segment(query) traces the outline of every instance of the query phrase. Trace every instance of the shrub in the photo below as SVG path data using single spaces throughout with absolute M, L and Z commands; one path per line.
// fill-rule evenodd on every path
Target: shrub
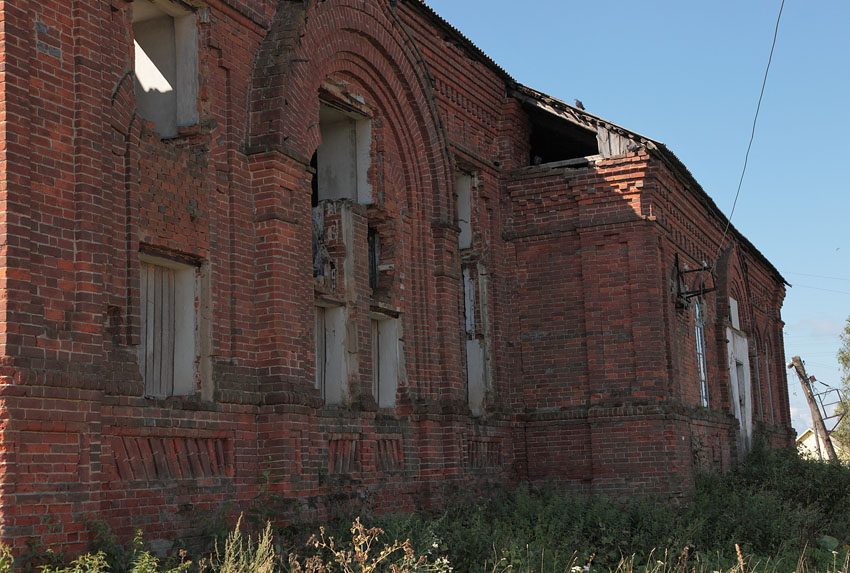
M 316 550 L 314 554 L 303 559 L 303 566 L 300 558 L 294 554 L 289 554 L 289 565 L 291 573 L 329 573 L 335 571 L 343 573 L 364 573 L 380 571 L 388 571 L 392 573 L 447 573 L 453 570 L 445 558 L 429 559 L 425 556 L 417 556 L 408 539 L 402 543 L 396 540 L 389 545 L 379 542 L 379 537 L 385 532 L 378 528 L 366 529 L 357 517 L 351 527 L 351 542 L 347 545 L 338 545 L 332 537 L 327 537 L 324 528 L 320 528 L 320 535 L 312 535 L 307 545 Z

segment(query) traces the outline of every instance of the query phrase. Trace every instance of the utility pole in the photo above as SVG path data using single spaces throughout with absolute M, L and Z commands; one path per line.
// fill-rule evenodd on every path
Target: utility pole
M 806 398 L 809 405 L 816 435 L 823 443 L 829 461 L 837 461 L 837 457 L 829 435 L 826 430 L 824 422 L 814 397 L 808 376 L 806 374 L 801 358 L 798 356 L 793 356 L 787 368 L 794 368 L 800 380 Z

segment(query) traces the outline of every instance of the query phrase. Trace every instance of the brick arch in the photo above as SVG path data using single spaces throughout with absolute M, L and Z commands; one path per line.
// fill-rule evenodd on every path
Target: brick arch
M 303 160 L 310 157 L 319 143 L 318 118 L 318 92 L 324 81 L 331 77 L 342 79 L 356 86 L 356 91 L 369 94 L 372 99 L 369 104 L 386 116 L 403 159 L 405 185 L 408 190 L 418 190 L 424 216 L 436 219 L 450 219 L 451 164 L 447 141 L 424 65 L 392 8 L 388 4 L 343 0 L 305 4 L 287 3 L 282 5 L 260 52 L 254 72 L 249 149 L 259 150 L 279 148 Z
M 763 422 L 768 409 L 768 405 L 765 388 L 764 355 L 764 348 L 763 327 L 759 325 L 759 321 L 754 317 L 750 335 L 751 345 L 751 367 L 753 371 L 752 383 L 756 389 L 753 396 L 754 404 L 754 410 L 759 412 L 758 420 Z
M 139 146 L 141 141 L 144 121 L 137 113 L 132 71 L 127 71 L 119 79 L 113 89 L 111 97 L 110 124 L 113 131 L 112 159 L 114 163 L 113 172 L 123 175 L 120 181 L 122 193 L 124 216 L 124 233 L 130 243 L 121 266 L 113 271 L 114 288 L 121 289 L 117 294 L 122 300 L 125 316 L 121 335 L 123 343 L 130 345 L 138 343 L 138 333 L 133 329 L 137 324 L 137 317 L 132 316 L 134 294 L 130 277 L 138 265 L 137 257 L 133 255 L 138 249 L 138 238 L 137 223 L 132 215 L 138 211 L 134 207 L 138 199 L 138 176 Z
M 743 330 L 748 333 L 754 326 L 749 308 L 749 298 L 746 283 L 747 278 L 743 268 L 740 250 L 736 245 L 732 245 L 724 251 L 718 259 L 716 270 L 717 302 L 717 308 L 716 321 L 728 320 L 729 312 L 729 297 L 735 298 L 738 303 L 739 311 L 739 319 Z
M 741 279 L 736 276 L 732 279 L 728 292 L 728 296 L 736 300 L 738 304 L 738 312 L 741 330 L 745 332 L 751 332 L 752 326 L 750 319 L 749 307 L 746 294 L 746 290 L 743 285 Z
M 142 157 L 141 146 L 145 143 L 157 145 L 160 139 L 149 123 L 138 114 L 132 70 L 128 70 L 117 79 L 110 96 L 110 108 L 107 118 L 110 129 L 107 148 L 110 152 L 104 158 L 105 174 L 111 178 L 116 201 L 112 206 L 116 213 L 122 213 L 120 224 L 114 228 L 123 241 L 124 248 L 117 250 L 111 259 L 112 269 L 109 275 L 109 329 L 114 345 L 108 354 L 107 360 L 110 366 L 104 373 L 104 388 L 107 394 L 137 396 L 142 394 L 144 388 L 139 373 L 135 352 L 131 347 L 139 343 L 139 288 L 137 279 L 139 271 L 139 210 L 141 178 L 139 166 Z
M 454 180 L 448 143 L 427 70 L 413 40 L 389 3 L 340 0 L 332 2 L 305 3 L 283 2 L 255 64 L 251 101 L 249 152 L 280 151 L 306 166 L 320 141 L 319 120 L 319 92 L 328 79 L 349 84 L 347 91 L 363 96 L 368 106 L 383 119 L 399 160 L 388 174 L 405 198 L 409 220 L 421 222 L 408 229 L 405 237 L 409 301 L 420 301 L 406 309 L 405 329 L 421 333 L 419 343 L 411 347 L 405 359 L 407 371 L 417 380 L 418 392 L 429 395 L 449 378 L 452 326 L 448 321 L 438 332 L 430 326 L 440 304 L 454 304 L 457 294 L 448 287 L 440 287 L 439 281 L 418 262 L 436 258 L 438 266 L 446 264 L 453 241 L 447 231 L 453 219 L 452 194 Z M 440 348 L 440 371 L 427 367 L 429 352 Z

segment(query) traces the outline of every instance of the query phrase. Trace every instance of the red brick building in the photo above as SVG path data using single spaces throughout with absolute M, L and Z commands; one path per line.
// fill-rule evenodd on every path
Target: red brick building
M 164 540 L 191 532 L 201 516 L 228 499 L 244 506 L 265 490 L 288 500 L 283 511 L 320 516 L 337 508 L 409 508 L 436 503 L 450 493 L 530 480 L 592 492 L 687 492 L 697 468 L 729 468 L 758 434 L 773 444 L 792 444 L 780 315 L 785 283 L 776 269 L 733 227 L 675 156 L 661 144 L 519 84 L 419 0 L 76 0 L 0 0 L 0 223 L 2 229 L 0 313 L 0 537 L 21 547 L 29 537 L 75 549 L 88 541 L 83 518 L 98 516 L 123 536 L 140 526 Z

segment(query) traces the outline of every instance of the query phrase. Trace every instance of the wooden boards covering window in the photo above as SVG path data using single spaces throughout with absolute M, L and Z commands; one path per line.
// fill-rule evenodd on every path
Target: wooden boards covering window
M 145 395 L 153 397 L 166 397 L 174 394 L 174 370 L 176 329 L 175 328 L 176 306 L 176 270 L 167 267 L 141 262 L 141 337 L 140 368 L 145 387 Z

